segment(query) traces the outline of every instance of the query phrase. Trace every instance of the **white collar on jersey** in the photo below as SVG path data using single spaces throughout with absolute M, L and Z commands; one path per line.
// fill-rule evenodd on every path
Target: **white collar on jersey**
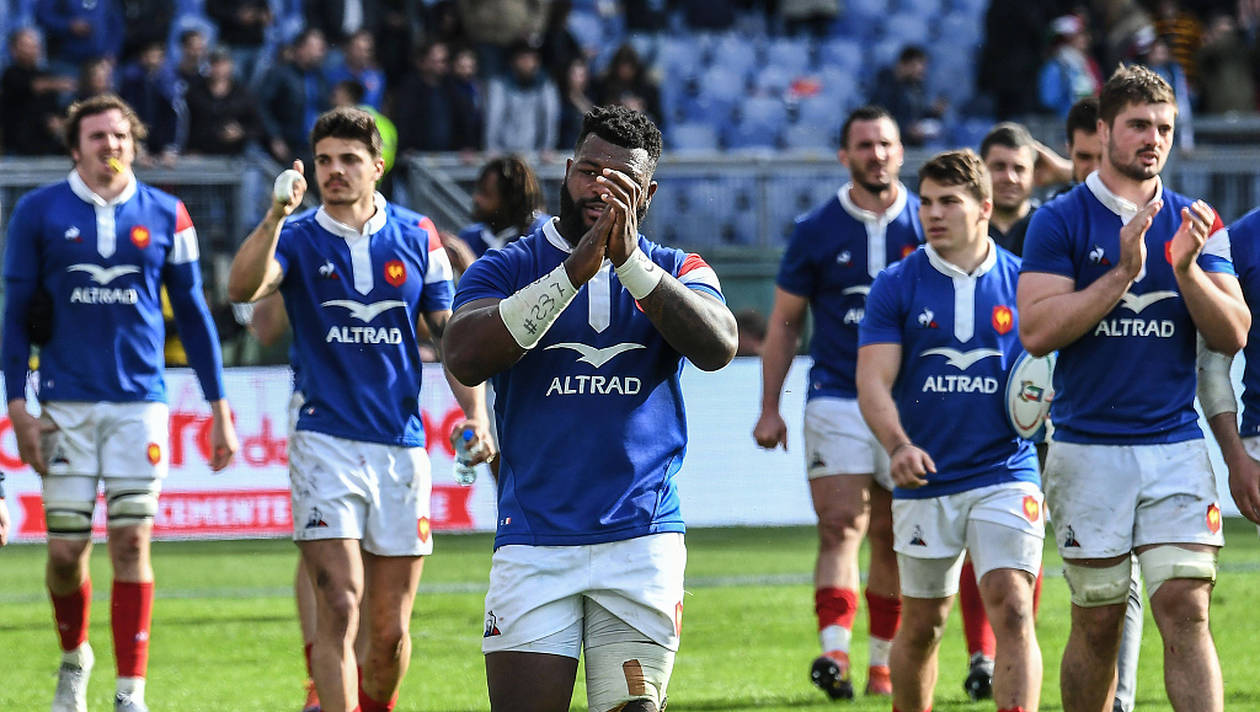
M 906 207 L 908 190 L 899 180 L 896 185 L 897 196 L 892 204 L 881 214 L 866 210 L 856 205 L 851 198 L 850 191 L 854 184 L 850 181 L 843 185 L 839 190 L 837 194 L 839 201 L 846 212 L 855 219 L 864 223 L 888 223 L 897 217 Z
M 565 253 L 571 253 L 573 248 L 569 243 L 558 231 L 558 216 L 553 218 L 545 222 L 543 226 L 543 232 L 544 236 L 551 245 Z
M 375 213 L 364 225 L 362 231 L 358 231 L 347 225 L 338 221 L 330 216 L 322 205 L 317 211 L 315 215 L 316 222 L 327 231 L 349 241 L 355 240 L 363 236 L 375 234 L 385 226 L 387 216 L 386 211 L 386 200 L 381 193 L 375 192 L 373 198 Z
M 962 278 L 967 279 L 974 279 L 983 275 L 993 268 L 997 261 L 998 251 L 992 238 L 986 238 L 988 245 L 988 252 L 986 257 L 976 269 L 969 274 L 965 272 L 960 268 L 944 259 L 930 244 L 925 243 L 923 248 L 927 255 L 930 263 L 937 271 L 952 279 Z
M 1099 175 L 1098 171 L 1094 171 L 1087 176 L 1085 183 L 1093 195 L 1107 208 L 1121 218 L 1123 224 L 1127 224 L 1141 208 L 1127 199 L 1115 194 L 1104 184 Z M 1162 199 L 1162 180 L 1156 175 L 1156 190 L 1151 202 Z
M 113 199 L 107 200 L 95 193 L 84 181 L 76 169 L 69 171 L 68 181 L 73 193 L 83 201 L 96 206 L 103 207 L 120 205 L 128 201 L 137 192 L 137 183 L 134 174 L 130 175 L 129 181 L 122 191 Z

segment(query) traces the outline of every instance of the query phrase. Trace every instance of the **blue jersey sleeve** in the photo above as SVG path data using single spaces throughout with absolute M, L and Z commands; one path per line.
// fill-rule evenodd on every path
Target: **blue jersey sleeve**
M 207 401 L 221 400 L 224 395 L 221 348 L 215 326 L 203 294 L 202 283 L 198 261 L 175 264 L 167 264 L 163 271 L 163 281 L 166 286 L 177 328 L 189 362 L 197 376 Z
M 859 326 L 859 347 L 877 343 L 894 343 L 899 344 L 903 341 L 902 326 L 904 321 L 900 297 L 903 291 L 900 287 L 896 275 L 900 273 L 900 269 L 886 270 L 878 275 L 873 283 L 867 296 L 864 316 Z
M 31 207 L 27 197 L 23 197 L 17 204 L 8 225 L 4 260 L 5 298 L 2 350 L 3 371 L 8 392 L 6 400 L 23 397 L 30 352 L 30 344 L 26 324 L 27 315 L 31 300 L 39 287 L 40 272 L 38 242 L 39 211 Z
M 783 258 L 776 281 L 779 287 L 797 296 L 812 297 L 817 289 L 818 273 L 811 249 L 814 243 L 812 226 L 809 222 L 797 221 L 793 234 Z
M 486 298 L 503 299 L 515 292 L 504 250 L 489 252 L 472 263 L 461 278 L 453 299 L 453 308 L 457 309 L 468 302 Z
M 1197 264 L 1206 272 L 1212 272 L 1233 275 L 1237 276 L 1232 260 L 1232 249 L 1230 232 L 1219 216 L 1214 212 L 1214 221 L 1209 231 L 1209 235 L 1197 260 Z
M 426 313 L 451 310 L 454 291 L 453 270 L 437 229 L 429 218 L 421 216 L 418 222 L 420 230 L 421 250 L 427 250 L 424 265 L 424 284 L 421 294 L 420 309 Z
M 1066 225 L 1060 213 L 1052 206 L 1044 206 L 1034 212 L 1026 234 L 1022 257 L 1021 273 L 1036 272 L 1056 274 L 1072 278 L 1076 278 L 1076 267 L 1073 261 Z

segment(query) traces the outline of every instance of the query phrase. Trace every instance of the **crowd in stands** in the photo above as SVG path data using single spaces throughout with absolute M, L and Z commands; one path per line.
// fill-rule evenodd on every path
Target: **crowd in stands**
M 188 154 L 235 155 L 258 149 L 283 162 L 303 156 L 313 117 L 340 101 L 368 106 L 393 121 L 399 151 L 562 152 L 571 146 L 582 113 L 595 104 L 620 103 L 641 109 L 660 122 L 672 149 L 834 148 L 839 119 L 861 103 L 886 105 L 903 127 L 908 146 L 969 143 L 959 130 L 969 116 L 991 121 L 1037 114 L 1062 116 L 1075 100 L 1095 91 L 1119 62 L 1146 62 L 1175 86 L 1182 112 L 1182 147 L 1193 147 L 1193 113 L 1255 112 L 1260 0 L 1049 0 L 1038 3 L 961 0 L 414 0 L 0 0 L 5 43 L 0 101 L 0 145 L 8 156 L 59 153 L 60 116 L 73 100 L 112 90 L 134 105 L 151 128 L 146 160 L 171 163 Z

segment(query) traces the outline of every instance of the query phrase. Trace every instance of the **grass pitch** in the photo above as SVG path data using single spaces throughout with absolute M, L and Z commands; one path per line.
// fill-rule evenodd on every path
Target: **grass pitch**
M 891 703 L 880 698 L 832 703 L 808 683 L 808 668 L 817 651 L 810 579 L 815 546 L 812 528 L 695 530 L 688 534 L 689 564 L 683 642 L 670 688 L 670 710 L 744 710 L 766 712 L 844 710 L 888 712 Z M 304 671 L 291 587 L 297 549 L 288 541 L 158 543 L 154 548 L 158 598 L 155 604 L 147 701 L 155 712 L 271 712 L 300 709 Z M 488 709 L 480 645 L 483 599 L 492 541 L 487 535 L 439 536 L 436 554 L 427 561 L 412 626 L 413 654 L 398 710 L 469 712 Z M 58 657 L 50 607 L 43 590 L 43 546 L 13 546 L 0 551 L 0 711 L 24 712 L 49 709 Z M 1227 540 L 1213 606 L 1213 626 L 1225 676 L 1226 708 L 1260 711 L 1260 641 L 1253 636 L 1255 591 L 1260 590 L 1260 544 L 1255 527 L 1241 520 L 1226 520 Z M 1042 710 L 1059 710 L 1058 669 L 1068 623 L 1068 594 L 1057 556 L 1050 546 L 1038 633 L 1045 660 Z M 95 590 L 90 634 L 98 659 L 90 687 L 90 711 L 112 710 L 113 666 L 108 618 L 109 569 L 103 546 L 97 546 L 92 563 Z M 935 708 L 939 712 L 993 709 L 992 703 L 970 703 L 962 692 L 966 658 L 956 612 L 943 642 Z M 1143 712 L 1169 710 L 1162 687 L 1162 653 L 1157 631 L 1148 614 L 1139 679 L 1138 708 Z M 864 685 L 866 618 L 860 610 L 854 634 L 855 684 Z M 572 710 L 585 710 L 585 692 L 579 677 Z

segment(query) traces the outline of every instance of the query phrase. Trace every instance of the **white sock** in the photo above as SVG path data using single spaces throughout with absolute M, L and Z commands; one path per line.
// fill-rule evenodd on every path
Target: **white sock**
M 874 637 L 870 637 L 869 642 L 870 655 L 869 664 L 870 667 L 883 666 L 888 666 L 891 647 L 891 641 Z
M 851 640 L 851 631 L 841 626 L 833 624 L 825 627 L 819 632 L 819 638 L 822 649 L 824 653 L 841 652 L 847 655 L 849 651 Z
M 63 651 L 62 662 L 85 669 L 92 667 L 94 660 L 94 655 L 90 645 L 85 641 L 73 650 L 67 651 Z
M 138 702 L 143 702 L 145 689 L 145 678 L 141 677 L 118 677 L 116 690 L 118 695 L 127 696 Z

